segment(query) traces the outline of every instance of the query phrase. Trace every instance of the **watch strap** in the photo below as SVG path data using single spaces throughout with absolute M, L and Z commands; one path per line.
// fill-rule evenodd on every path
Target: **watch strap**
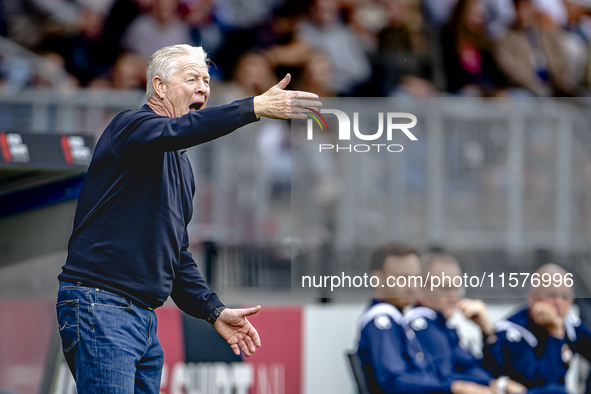
M 210 324 L 211 327 L 214 327 L 215 323 L 221 314 L 224 309 L 225 311 L 226 307 L 224 306 L 220 306 L 222 307 L 215 308 L 208 317 L 206 321 Z

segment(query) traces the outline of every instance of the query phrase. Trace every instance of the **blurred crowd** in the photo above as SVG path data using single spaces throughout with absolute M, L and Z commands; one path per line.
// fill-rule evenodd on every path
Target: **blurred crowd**
M 233 82 L 244 94 L 258 94 L 266 90 L 288 71 L 296 78 L 291 87 L 312 91 L 324 97 L 335 96 L 379 97 L 392 96 L 429 97 L 447 95 L 478 96 L 587 96 L 587 89 L 591 84 L 591 66 L 588 58 L 591 39 L 591 0 L 230 0 L 1 0 L 0 5 L 0 33 L 11 42 L 19 44 L 42 58 L 45 69 L 67 72 L 58 82 L 71 87 L 141 89 L 145 86 L 145 67 L 151 54 L 163 46 L 180 43 L 202 45 L 212 60 L 211 75 L 218 81 Z M 0 49 L 0 79 L 2 86 L 17 89 L 29 86 L 56 86 L 56 81 L 40 72 L 19 57 Z

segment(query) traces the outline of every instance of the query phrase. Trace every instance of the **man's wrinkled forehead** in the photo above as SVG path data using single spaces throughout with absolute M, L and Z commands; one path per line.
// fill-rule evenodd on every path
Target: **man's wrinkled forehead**
M 176 59 L 177 65 L 175 74 L 184 75 L 191 73 L 197 74 L 205 77 L 209 77 L 208 67 L 205 62 L 201 59 L 197 57 L 185 56 L 181 56 Z

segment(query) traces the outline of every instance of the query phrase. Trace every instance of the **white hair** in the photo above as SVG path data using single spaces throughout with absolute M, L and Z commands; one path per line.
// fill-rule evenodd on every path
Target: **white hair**
M 152 55 L 148 64 L 146 74 L 147 81 L 146 88 L 146 96 L 148 99 L 156 94 L 152 82 L 154 77 L 159 76 L 167 83 L 178 70 L 178 65 L 177 58 L 180 56 L 189 56 L 201 59 L 209 69 L 209 60 L 207 54 L 201 46 L 198 47 L 182 44 L 164 47 L 158 50 Z

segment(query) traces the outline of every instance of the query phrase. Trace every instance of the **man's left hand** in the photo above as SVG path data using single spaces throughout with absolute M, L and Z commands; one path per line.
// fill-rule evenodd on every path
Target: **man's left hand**
M 219 334 L 230 346 L 236 355 L 240 355 L 240 349 L 248 358 L 255 352 L 257 348 L 261 346 L 261 342 L 258 333 L 246 317 L 256 314 L 261 310 L 261 305 L 255 307 L 243 309 L 224 309 L 214 324 L 215 329 Z
M 542 301 L 537 301 L 530 309 L 530 314 L 534 321 L 548 330 L 549 334 L 557 338 L 561 339 L 565 337 L 564 320 L 560 316 L 554 306 Z

